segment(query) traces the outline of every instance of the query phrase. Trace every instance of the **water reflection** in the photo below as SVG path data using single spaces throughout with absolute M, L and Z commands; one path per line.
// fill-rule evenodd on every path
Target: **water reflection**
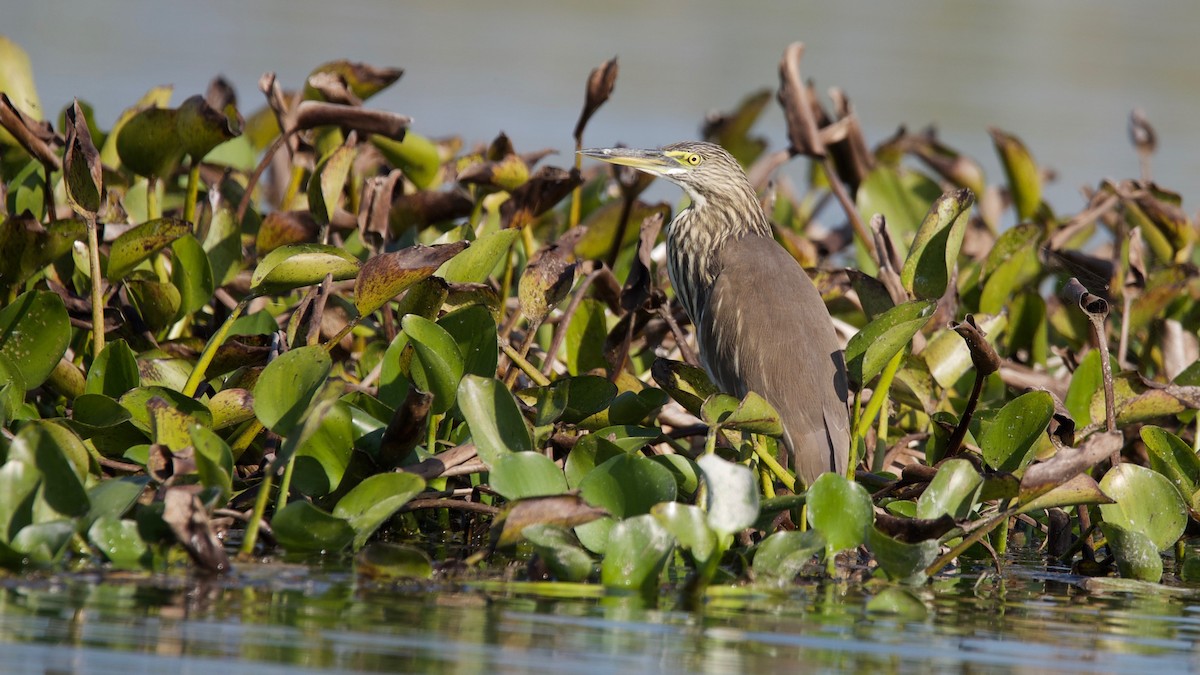
M 888 672 L 976 672 L 1037 670 L 1108 672 L 1184 671 L 1200 665 L 1195 645 L 1200 633 L 1200 611 L 1194 594 L 1140 589 L 1135 592 L 1086 592 L 1063 572 L 1016 568 L 1001 576 L 958 576 L 913 591 L 928 611 L 916 618 L 870 612 L 866 604 L 883 587 L 828 584 L 785 589 L 724 589 L 714 594 L 701 612 L 682 612 L 667 595 L 652 609 L 632 597 L 561 597 L 539 594 L 543 586 L 475 584 L 453 589 L 358 583 L 352 575 L 283 566 L 268 566 L 246 571 L 235 583 L 214 583 L 180 577 L 130 578 L 79 576 L 8 582 L 0 595 L 0 672 L 237 672 L 398 671 L 500 672 L 519 671 L 592 672 L 762 672 L 786 669 Z

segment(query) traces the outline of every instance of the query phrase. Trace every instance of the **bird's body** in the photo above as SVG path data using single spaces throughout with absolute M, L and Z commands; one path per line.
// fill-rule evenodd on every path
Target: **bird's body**
M 660 175 L 683 187 L 692 201 L 666 228 L 668 273 L 677 296 L 694 325 L 702 363 L 719 388 L 740 398 L 753 391 L 763 396 L 780 414 L 793 471 L 808 485 L 825 471 L 845 472 L 849 446 L 846 369 L 825 304 L 801 266 L 773 238 L 770 225 L 741 167 L 731 155 L 712 143 L 693 142 L 670 145 L 655 151 L 614 149 L 582 151 L 586 155 Z

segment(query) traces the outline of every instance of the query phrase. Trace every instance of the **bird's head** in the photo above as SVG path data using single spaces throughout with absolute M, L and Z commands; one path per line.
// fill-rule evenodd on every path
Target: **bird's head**
M 753 192 L 742 168 L 728 152 L 716 144 L 698 141 L 691 141 L 671 144 L 658 149 L 603 148 L 581 150 L 578 154 L 615 164 L 624 165 L 672 181 L 684 189 L 698 206 L 714 199 L 734 197 L 743 199 L 747 194 L 753 199 Z

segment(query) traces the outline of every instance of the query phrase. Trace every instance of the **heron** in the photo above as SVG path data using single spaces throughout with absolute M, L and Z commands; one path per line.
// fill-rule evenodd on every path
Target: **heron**
M 581 155 L 610 163 L 627 166 L 666 179 L 682 188 L 691 201 L 666 227 L 667 270 L 675 294 L 695 328 L 695 337 L 702 364 L 717 387 L 740 398 L 752 391 L 762 396 L 779 412 L 783 428 L 782 441 L 793 471 L 808 487 L 823 472 L 845 473 L 850 443 L 846 368 L 827 307 L 805 270 L 773 237 L 771 226 L 741 165 L 719 145 L 696 141 L 671 144 L 658 149 L 605 148 L 580 150 Z

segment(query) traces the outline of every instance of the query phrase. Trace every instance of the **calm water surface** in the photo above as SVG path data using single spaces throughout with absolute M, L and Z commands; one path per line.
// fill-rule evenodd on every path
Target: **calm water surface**
M 1004 572 L 950 576 L 913 591 L 924 608 L 903 616 L 868 611 L 866 603 L 884 587 L 829 584 L 772 589 L 717 589 L 700 612 L 681 611 L 669 595 L 652 608 L 629 596 L 566 597 L 553 586 L 480 584 L 438 588 L 359 581 L 352 574 L 273 565 L 242 569 L 238 579 L 216 583 L 177 577 L 131 578 L 76 576 L 6 582 L 0 594 L 0 671 L 7 673 L 92 673 L 523 672 L 585 673 L 842 671 L 863 672 L 1187 672 L 1200 665 L 1200 591 L 1145 586 L 1132 590 L 1083 590 L 1081 578 L 1022 564 Z

